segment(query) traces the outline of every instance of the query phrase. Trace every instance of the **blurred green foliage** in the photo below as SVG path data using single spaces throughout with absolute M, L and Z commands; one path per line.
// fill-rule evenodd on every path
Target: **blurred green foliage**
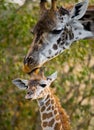
M 7 3 L 3 0 L 1 0 L 0 3 L 0 130 L 41 130 L 40 123 L 40 118 L 38 108 L 36 101 L 31 102 L 24 99 L 25 93 L 20 91 L 12 84 L 12 80 L 18 77 L 22 78 L 29 79 L 28 75 L 23 72 L 22 71 L 23 59 L 27 52 L 29 48 L 32 41 L 33 36 L 30 32 L 31 29 L 35 24 L 39 16 L 39 11 L 38 2 L 26 2 L 22 7 L 9 3 Z M 81 40 L 81 41 L 74 43 L 69 50 L 67 50 L 61 55 L 45 64 L 46 67 L 45 72 L 46 76 L 57 70 L 58 72 L 58 79 L 53 83 L 52 87 L 56 89 L 56 95 L 60 98 L 61 104 L 66 110 L 71 120 L 72 130 L 94 130 L 94 40 Z M 60 5 L 68 4 L 69 0 L 63 2 L 59 0 Z M 91 3 L 94 3 L 94 1 L 92 0 Z M 72 2 L 75 3 L 75 1 Z

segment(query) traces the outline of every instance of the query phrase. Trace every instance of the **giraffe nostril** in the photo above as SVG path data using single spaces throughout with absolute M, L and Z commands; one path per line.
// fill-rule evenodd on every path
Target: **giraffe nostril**
M 32 64 L 34 62 L 34 58 L 31 56 L 27 57 L 25 57 L 24 60 L 24 64 Z
M 31 65 L 34 61 L 34 59 L 31 55 L 29 58 L 29 62 Z
M 34 93 L 30 91 L 31 92 L 27 92 L 28 95 L 30 95 Z

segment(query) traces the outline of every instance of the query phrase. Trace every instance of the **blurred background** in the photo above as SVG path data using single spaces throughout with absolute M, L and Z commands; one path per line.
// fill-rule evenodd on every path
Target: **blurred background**
M 20 4 L 18 0 L 0 0 L 0 130 L 41 130 L 40 124 L 40 117 L 38 109 L 37 101 L 32 101 L 25 100 L 24 95 L 25 97 L 25 91 L 20 91 L 17 87 L 12 84 L 12 80 L 19 77 L 25 79 L 29 79 L 29 76 L 22 71 L 23 59 L 27 52 L 32 42 L 33 36 L 30 31 L 34 26 L 39 17 L 39 0 L 20 0 Z M 56 58 L 50 61 L 44 65 L 46 67 L 45 71 L 45 75 L 48 75 L 52 73 L 57 70 L 58 72 L 58 77 L 56 81 L 52 84 L 52 88 L 56 90 L 56 94 L 60 100 L 62 106 L 67 112 L 70 117 L 72 129 L 75 130 L 94 130 L 94 40 L 81 40 L 78 42 L 73 43 L 70 49 L 65 51 L 65 52 Z M 62 5 L 65 6 L 73 4 L 79 1 L 75 0 L 58 0 L 58 5 Z M 94 4 L 94 0 L 90 0 L 90 4 L 92 5 Z

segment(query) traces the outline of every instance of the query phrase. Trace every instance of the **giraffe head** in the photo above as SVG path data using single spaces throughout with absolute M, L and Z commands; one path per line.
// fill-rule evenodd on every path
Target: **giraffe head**
M 56 72 L 51 75 L 47 77 L 42 77 L 40 76 L 34 77 L 30 80 L 29 81 L 27 80 L 19 79 L 19 78 L 12 81 L 13 83 L 14 84 L 20 89 L 28 91 L 27 92 L 27 93 L 25 97 L 26 99 L 30 99 L 33 100 L 42 98 L 47 95 L 47 91 L 46 91 L 50 86 L 53 81 L 57 78 L 57 72 Z
M 50 9 L 47 9 L 46 6 L 46 0 L 41 0 L 40 5 L 41 9 L 41 13 L 42 12 L 39 20 L 36 24 L 33 30 L 34 38 L 30 48 L 27 54 L 24 59 L 24 69 L 23 67 L 24 72 L 29 73 L 36 69 L 41 67 L 44 63 L 60 54 L 61 53 L 67 48 L 68 48 L 70 44 L 74 41 L 88 37 L 92 36 L 92 35 L 89 31 L 85 31 L 82 24 L 78 21 L 85 13 L 87 9 L 88 4 L 88 0 L 84 0 L 84 2 L 81 2 L 75 5 L 71 11 L 69 11 L 63 8 L 64 7 L 56 8 L 56 0 L 52 0 L 52 4 Z

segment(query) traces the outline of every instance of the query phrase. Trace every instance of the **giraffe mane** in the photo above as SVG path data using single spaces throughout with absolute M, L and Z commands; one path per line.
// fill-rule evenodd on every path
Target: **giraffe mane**
M 65 110 L 61 105 L 59 98 L 55 95 L 54 94 L 54 89 L 53 91 L 50 87 L 51 93 L 54 97 L 56 102 L 56 107 L 57 107 L 59 112 L 62 125 L 64 130 L 71 130 L 70 121 L 69 117 L 66 112 Z

